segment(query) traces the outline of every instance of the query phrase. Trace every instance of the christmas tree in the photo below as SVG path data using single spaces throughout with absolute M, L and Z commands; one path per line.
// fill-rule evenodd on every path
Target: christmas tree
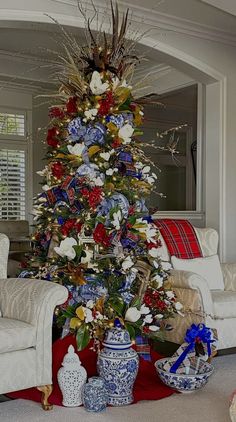
M 168 276 L 158 257 L 160 244 L 158 230 L 145 204 L 145 198 L 153 192 L 157 176 L 150 172 L 149 160 L 141 149 L 140 130 L 143 120 L 142 102 L 134 97 L 129 81 L 138 60 L 133 51 L 134 42 L 126 39 L 128 12 L 123 16 L 120 26 L 118 9 L 111 6 L 112 18 L 112 34 L 93 33 L 87 20 L 87 46 L 81 46 L 68 34 L 64 32 L 64 43 L 65 55 L 60 58 L 59 79 L 61 84 L 58 95 L 61 105 L 51 106 L 49 113 L 51 119 L 46 138 L 47 148 L 45 168 L 40 172 L 44 179 L 41 193 L 36 197 L 34 206 L 35 232 L 33 238 L 34 248 L 24 275 L 60 283 L 68 287 L 69 301 L 57 311 L 57 322 L 77 334 L 78 350 L 85 348 L 90 340 L 101 341 L 106 329 L 114 325 L 114 320 L 118 318 L 127 329 L 133 339 L 139 334 L 155 337 L 160 337 L 165 325 L 166 318 L 173 317 L 181 307 L 168 283 Z

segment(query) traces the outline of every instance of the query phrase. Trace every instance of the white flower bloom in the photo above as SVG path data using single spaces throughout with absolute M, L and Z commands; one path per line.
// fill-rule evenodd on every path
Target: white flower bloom
M 173 299 L 175 296 L 173 291 L 166 291 L 166 296 L 167 294 L 168 299 Z
M 49 170 L 48 171 L 48 166 L 47 166 L 42 170 L 40 170 L 36 172 L 38 175 L 43 177 L 47 175 Z
M 125 320 L 131 322 L 136 322 L 140 319 L 141 315 L 141 312 L 135 307 L 130 307 L 127 311 L 125 315 Z
M 85 121 L 90 120 L 94 120 L 96 115 L 97 115 L 98 111 L 98 109 L 96 108 L 92 108 L 94 109 L 85 110 L 84 115 L 85 115 L 85 119 L 82 119 Z
M 113 221 L 112 219 L 111 223 L 115 228 L 117 230 L 121 229 L 120 228 L 120 223 L 123 217 L 121 212 L 119 209 L 118 211 L 113 213 Z
M 55 252 L 60 256 L 62 257 L 66 257 L 70 260 L 74 259 L 76 255 L 76 253 L 73 247 L 73 246 L 77 245 L 77 243 L 75 239 L 71 237 L 68 237 L 61 241 L 61 242 L 59 247 L 54 247 Z
M 85 323 L 88 323 L 93 321 L 94 319 L 94 317 L 93 317 L 91 309 L 87 308 L 84 308 L 85 318 Z
M 151 326 L 149 326 L 149 330 L 155 332 L 160 330 L 160 327 L 153 325 Z
M 131 138 L 133 134 L 134 130 L 134 128 L 128 123 L 127 123 L 119 129 L 118 136 L 123 139 L 125 144 L 127 144 L 131 142 Z
M 155 319 L 163 319 L 163 315 L 161 314 L 157 314 L 156 316 L 155 314 Z
M 94 71 L 90 82 L 90 88 L 93 94 L 96 95 L 100 95 L 104 93 L 109 87 L 109 85 L 107 82 L 103 83 L 102 80 L 100 72 Z
M 150 166 L 144 166 L 142 170 L 142 173 L 145 174 L 149 173 L 150 169 Z
M 45 191 L 47 191 L 51 188 L 46 184 L 42 186 L 42 190 Z
M 172 267 L 172 266 L 169 262 L 165 261 L 162 261 L 162 267 L 164 271 L 167 271 L 171 269 Z
M 119 172 L 118 171 L 118 168 L 108 168 L 110 169 L 106 170 L 106 175 L 111 176 L 115 173 Z
M 132 267 L 134 264 L 134 263 L 130 257 L 130 256 L 126 257 L 125 259 L 122 263 L 122 269 L 125 271 Z
M 100 152 L 100 157 L 104 159 L 105 161 L 109 161 L 111 154 L 108 152 L 102 152 L 101 154 Z
M 147 314 L 149 315 L 146 315 L 144 319 L 144 323 L 148 323 L 148 324 L 152 323 L 153 319 L 152 315 L 151 314 Z
M 141 314 L 145 314 L 146 315 L 150 313 L 150 308 L 148 307 L 144 304 L 142 304 L 140 310 Z
M 84 142 L 80 142 L 82 143 L 76 143 L 73 147 L 72 145 L 68 145 L 67 148 L 70 153 L 70 154 L 79 156 L 82 155 L 83 152 L 85 148 L 85 146 Z
M 94 303 L 91 299 L 87 301 L 89 302 L 86 303 L 86 307 L 90 309 L 92 309 L 94 307 Z

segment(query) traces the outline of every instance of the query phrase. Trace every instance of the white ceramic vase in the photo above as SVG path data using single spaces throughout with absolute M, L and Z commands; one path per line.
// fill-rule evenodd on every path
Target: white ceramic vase
M 68 349 L 68 353 L 64 357 L 62 364 L 62 366 L 59 370 L 57 375 L 59 386 L 61 390 L 63 397 L 62 405 L 68 407 L 74 407 L 82 405 L 82 389 L 87 379 L 87 373 L 84 367 L 81 366 L 81 362 L 72 345 L 70 345 Z

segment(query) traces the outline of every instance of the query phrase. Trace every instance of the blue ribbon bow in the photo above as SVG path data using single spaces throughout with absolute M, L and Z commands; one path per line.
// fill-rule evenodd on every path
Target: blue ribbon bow
M 188 345 L 183 352 L 172 366 L 171 365 L 170 372 L 172 373 L 176 373 L 176 371 L 188 354 L 190 352 L 194 350 L 196 342 L 197 343 L 206 343 L 207 345 L 207 352 L 209 357 L 211 354 L 211 344 L 215 341 L 212 337 L 212 333 L 210 328 L 206 327 L 205 324 L 192 324 L 190 328 L 186 331 L 185 339 L 184 339 L 187 344 L 188 342 Z

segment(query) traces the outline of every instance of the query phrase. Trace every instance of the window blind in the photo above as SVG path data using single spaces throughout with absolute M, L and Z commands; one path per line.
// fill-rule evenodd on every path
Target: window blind
M 26 211 L 25 207 L 26 197 L 25 169 L 26 161 L 26 152 L 23 150 L 12 150 L 3 148 L 5 149 L 0 149 L 0 219 L 13 220 L 20 220 L 25 219 Z
M 14 113 L 4 113 L 0 112 L 0 135 L 18 136 L 23 137 L 24 137 L 25 133 L 25 116 L 24 114 Z

